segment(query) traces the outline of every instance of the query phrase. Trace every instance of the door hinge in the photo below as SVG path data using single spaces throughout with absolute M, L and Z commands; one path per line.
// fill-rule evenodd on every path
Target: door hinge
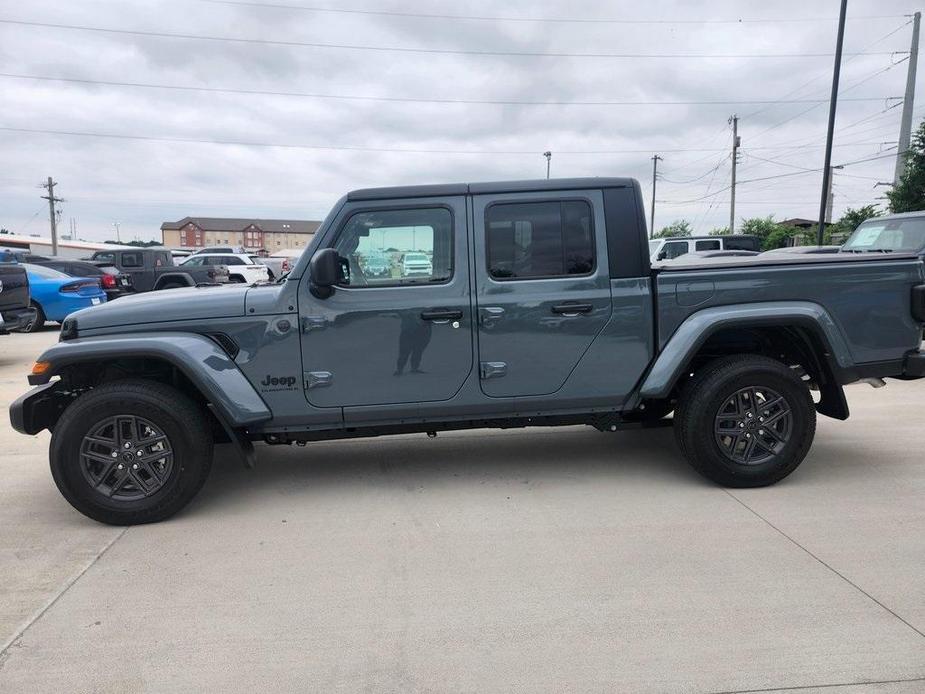
M 305 389 L 311 389 L 319 387 L 326 387 L 332 385 L 333 381 L 333 373 L 326 371 L 305 372 Z
M 480 310 L 480 322 L 481 326 L 486 328 L 491 327 L 494 323 L 502 318 L 505 310 L 501 307 L 482 307 Z
M 324 329 L 326 326 L 326 318 L 322 316 L 307 316 L 302 319 L 302 332 L 307 333 L 313 330 L 320 329 Z
M 485 380 L 495 378 L 499 378 L 506 375 L 507 365 L 505 362 L 480 362 L 480 372 L 481 378 Z

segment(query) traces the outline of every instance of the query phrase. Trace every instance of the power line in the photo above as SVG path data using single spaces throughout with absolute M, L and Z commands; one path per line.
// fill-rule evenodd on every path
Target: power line
M 738 181 L 737 185 L 743 185 L 749 183 L 771 180 L 820 172 L 823 169 L 806 169 L 806 170 L 749 179 Z M 713 193 L 689 200 L 675 201 L 671 204 L 687 204 L 697 202 L 715 196 L 732 188 L 731 184 Z M 894 153 L 886 155 L 882 155 L 846 162 L 839 166 L 847 166 L 887 158 L 895 157 Z M 668 201 L 659 201 L 662 202 L 670 202 Z
M 725 163 L 726 158 L 724 155 L 714 167 L 708 170 L 703 174 L 695 178 L 682 181 L 678 180 L 674 180 L 663 175 L 660 176 L 660 179 L 672 184 L 681 185 L 688 185 L 699 181 L 714 173 Z
M 680 105 L 725 105 L 775 103 L 825 103 L 824 99 L 811 100 L 771 101 L 758 99 L 730 100 L 606 101 L 571 101 L 557 100 L 535 101 L 498 99 L 489 100 L 440 98 L 329 94 L 310 92 L 280 91 L 218 87 L 132 82 L 9 73 L 0 73 L 1 78 L 60 82 L 91 85 L 231 94 L 309 98 L 339 100 L 462 105 L 511 105 L 534 106 L 605 106 Z M 856 97 L 845 100 L 858 102 L 881 101 L 891 97 Z
M 161 142 L 193 144 L 207 144 L 270 148 L 397 153 L 426 154 L 493 155 L 523 155 L 536 156 L 541 150 L 477 150 L 398 148 L 354 146 L 324 145 L 296 143 L 276 143 L 270 142 L 191 138 L 77 131 L 0 126 L 0 131 L 34 134 Z M 639 154 L 653 151 L 652 147 L 644 149 L 585 150 L 555 150 L 556 154 L 581 155 Z M 726 151 L 721 149 L 687 148 L 657 148 L 661 152 L 677 153 L 684 152 L 715 152 Z M 879 144 L 881 143 L 845 143 L 838 146 L 854 146 Z M 789 149 L 789 146 L 752 148 L 760 150 Z
M 816 103 L 792 116 L 789 117 L 763 130 L 752 138 L 753 140 L 759 138 L 767 133 L 780 127 L 806 114 L 822 105 L 822 103 Z M 872 79 L 892 69 L 897 65 L 902 64 L 908 57 L 904 59 L 876 71 L 851 85 L 846 87 L 839 92 L 839 99 L 843 93 L 854 89 Z M 888 99 L 901 99 L 901 97 L 888 97 Z
M 912 19 L 909 20 L 863 47 L 859 53 L 852 56 L 845 60 L 845 64 L 850 62 L 860 55 L 864 55 L 868 49 L 869 49 L 897 33 L 907 26 L 912 23 Z M 827 71 L 816 76 L 799 86 L 785 93 L 781 99 L 798 93 L 808 86 L 818 81 L 824 77 L 829 76 Z M 752 117 L 767 110 L 767 107 L 765 107 L 749 113 L 742 117 L 744 120 Z
M 493 57 L 505 56 L 512 57 L 549 57 L 615 59 L 745 59 L 816 58 L 831 57 L 833 53 L 720 54 L 668 53 L 661 54 L 625 53 L 581 53 L 525 51 L 497 51 L 466 49 L 443 49 L 396 46 L 375 46 L 355 44 L 340 44 L 316 42 L 287 41 L 279 40 L 135 30 L 79 25 L 6 19 L 0 19 L 0 24 L 122 35 L 202 41 L 224 42 L 253 45 L 265 45 L 398 53 L 459 55 Z M 864 53 L 866 55 L 893 55 L 901 51 Z
M 837 18 L 825 17 L 801 18 L 741 18 L 719 19 L 629 19 L 597 18 L 569 18 L 565 17 L 551 18 L 504 16 L 462 15 L 337 8 L 293 4 L 253 2 L 241 0 L 200 0 L 208 3 L 236 6 L 296 10 L 320 13 L 329 13 L 451 20 L 462 20 L 500 22 L 602 24 L 651 24 L 655 25 L 694 24 L 740 24 L 763 23 L 796 23 L 837 21 Z M 852 17 L 853 20 L 872 20 L 901 18 L 906 15 L 872 15 Z

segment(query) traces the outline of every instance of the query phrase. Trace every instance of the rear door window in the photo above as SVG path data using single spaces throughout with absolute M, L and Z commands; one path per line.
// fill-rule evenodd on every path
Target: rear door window
M 143 267 L 143 258 L 141 253 L 133 252 L 127 252 L 122 254 L 122 266 L 129 268 L 136 268 Z
M 698 251 L 719 250 L 721 247 L 721 243 L 719 239 L 715 240 L 700 240 L 695 242 L 695 250 Z
M 487 208 L 485 221 L 488 271 L 493 280 L 506 280 L 551 278 L 591 274 L 595 268 L 594 239 L 591 206 L 584 200 L 494 204 Z

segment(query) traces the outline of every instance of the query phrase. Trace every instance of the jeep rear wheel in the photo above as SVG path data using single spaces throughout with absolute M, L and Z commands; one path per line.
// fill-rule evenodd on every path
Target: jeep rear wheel
M 50 463 L 54 480 L 62 494 L 78 511 L 98 521 L 116 525 L 130 525 L 164 520 L 182 509 L 198 492 L 208 475 L 212 459 L 212 438 L 208 422 L 202 408 L 178 391 L 162 384 L 138 380 L 110 382 L 81 396 L 67 408 L 54 429 L 50 451 Z
M 681 395 L 675 415 L 675 429 L 680 448 L 692 466 L 705 476 L 723 485 L 733 487 L 756 487 L 772 484 L 789 475 L 805 458 L 815 433 L 815 408 L 808 387 L 793 370 L 778 361 L 758 355 L 740 355 L 717 360 L 702 368 L 687 385 Z

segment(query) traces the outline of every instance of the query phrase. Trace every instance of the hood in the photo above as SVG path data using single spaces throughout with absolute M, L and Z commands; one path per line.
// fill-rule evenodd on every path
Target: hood
M 216 318 L 239 317 L 245 315 L 245 303 L 248 286 L 243 283 L 217 286 L 185 288 L 154 291 L 125 297 L 71 314 L 69 318 L 76 319 L 79 331 L 83 330 L 149 323 Z

